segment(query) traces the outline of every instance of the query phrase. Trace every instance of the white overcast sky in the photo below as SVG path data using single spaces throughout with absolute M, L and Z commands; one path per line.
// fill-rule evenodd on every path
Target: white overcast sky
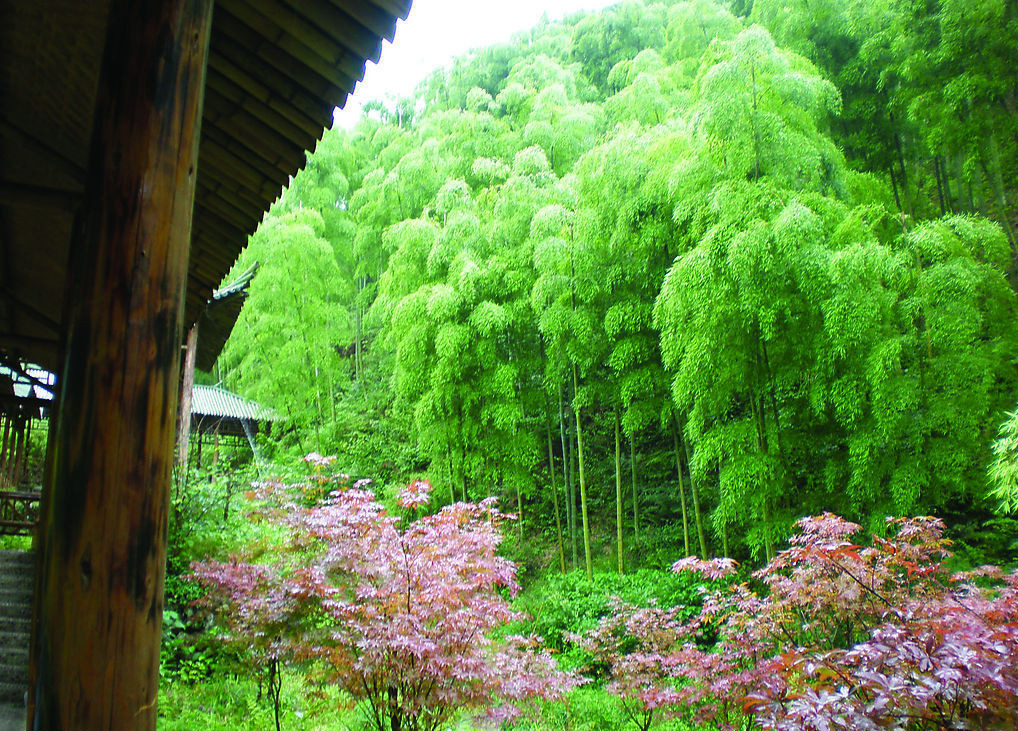
M 552 21 L 581 9 L 592 10 L 615 4 L 620 0 L 414 0 L 408 19 L 397 23 L 394 45 L 384 41 L 379 65 L 368 63 L 365 77 L 348 100 L 345 109 L 337 114 L 337 121 L 344 126 L 350 125 L 359 113 L 360 105 L 369 100 L 409 95 L 418 83 L 430 72 L 469 50 L 508 41 L 514 33 L 534 26 L 545 12 Z

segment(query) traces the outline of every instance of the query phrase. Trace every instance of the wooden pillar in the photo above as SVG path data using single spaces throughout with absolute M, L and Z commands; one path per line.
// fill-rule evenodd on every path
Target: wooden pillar
M 181 388 L 179 423 L 179 429 L 177 437 L 177 446 L 176 467 L 186 470 L 187 466 L 191 420 L 191 400 L 193 391 L 196 361 L 198 326 L 197 322 L 190 329 L 187 340 Z
M 212 0 L 112 0 L 102 68 L 85 196 L 76 229 L 70 273 L 77 282 L 68 294 L 66 354 L 41 558 L 38 621 L 32 647 L 33 663 L 29 728 L 51 731 L 155 729 L 169 491 L 177 409 L 184 294 L 191 227 L 200 122 L 211 17 Z

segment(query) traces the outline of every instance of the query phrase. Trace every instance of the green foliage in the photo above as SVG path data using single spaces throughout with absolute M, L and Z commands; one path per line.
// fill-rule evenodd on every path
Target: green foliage
M 998 501 L 1001 512 L 1008 514 L 1018 512 L 1018 411 L 1007 413 L 1007 419 L 1001 424 L 997 439 L 992 446 L 994 459 L 990 466 L 989 475 L 992 485 L 989 495 Z
M 260 527 L 243 518 L 241 508 L 243 495 L 256 475 L 254 466 L 245 462 L 249 454 L 223 449 L 216 464 L 203 468 L 195 468 L 176 474 L 171 496 L 166 570 L 164 590 L 163 635 L 161 650 L 160 673 L 163 678 L 177 678 L 190 682 L 197 682 L 232 664 L 233 658 L 222 651 L 213 637 L 207 636 L 192 604 L 201 594 L 200 588 L 185 578 L 193 561 L 212 556 L 225 558 L 239 546 L 258 539 Z
M 612 573 L 595 572 L 593 583 L 581 572 L 548 575 L 541 584 L 534 586 L 517 600 L 517 607 L 532 617 L 524 623 L 527 630 L 541 636 L 549 647 L 579 653 L 564 636 L 565 633 L 581 634 L 595 627 L 601 619 L 609 614 L 612 598 L 616 597 L 633 606 L 687 607 L 683 614 L 693 616 L 701 605 L 701 588 L 705 585 L 702 580 L 664 570 L 642 569 L 622 576 Z M 583 658 L 573 658 L 577 663 Z
M 263 262 L 217 374 L 228 386 L 273 407 L 290 421 L 274 435 L 276 453 L 340 452 L 356 474 L 389 483 L 424 474 L 449 487 L 442 501 L 497 495 L 522 512 L 521 537 L 565 533 L 574 546 L 583 522 L 587 549 L 608 545 L 609 521 L 629 566 L 652 566 L 685 535 L 681 516 L 702 514 L 705 551 L 766 556 L 802 513 L 832 510 L 875 525 L 887 514 L 926 511 L 964 515 L 971 540 L 992 543 L 985 510 L 993 434 L 1015 399 L 1015 181 L 1018 167 L 1014 80 L 1018 6 L 1010 1 L 811 0 L 629 0 L 601 11 L 541 23 L 504 44 L 472 51 L 431 74 L 408 100 L 376 104 L 352 130 L 330 129 L 258 231 L 239 265 Z M 615 497 L 615 414 L 620 416 L 620 494 Z M 1014 491 L 997 465 L 996 499 Z M 528 545 L 530 557 L 551 555 Z

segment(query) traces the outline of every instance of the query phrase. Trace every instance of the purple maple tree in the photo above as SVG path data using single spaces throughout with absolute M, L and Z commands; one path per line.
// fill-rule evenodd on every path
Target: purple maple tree
M 942 522 L 931 517 L 891 520 L 892 538 L 876 537 L 865 547 L 852 542 L 861 528 L 832 514 L 802 519 L 789 547 L 753 576 L 766 587 L 758 593 L 742 582 L 708 595 L 697 618 L 680 624 L 668 610 L 640 610 L 622 606 L 583 640 L 609 667 L 613 679 L 608 688 L 644 714 L 630 716 L 645 731 L 654 717 L 679 716 L 723 730 L 755 726 L 786 731 L 829 731 L 833 729 L 1010 729 L 1018 726 L 1018 574 L 987 566 L 971 572 L 950 574 L 943 563 L 950 556 Z M 692 559 L 679 560 L 673 568 L 716 579 L 735 569 L 729 561 Z
M 208 563 L 194 566 L 194 576 L 211 590 L 209 601 L 220 608 L 224 624 L 250 637 L 262 637 L 273 653 L 300 661 L 314 662 L 327 679 L 368 704 L 372 725 L 379 731 L 435 731 L 460 709 L 484 709 L 510 716 L 530 699 L 558 697 L 581 680 L 559 670 L 535 638 L 493 636 L 499 628 L 518 617 L 503 595 L 517 592 L 514 564 L 496 553 L 502 538 L 500 526 L 508 517 L 497 510 L 494 500 L 456 504 L 412 520 L 428 503 L 431 485 L 418 480 L 402 491 L 397 502 L 410 515 L 406 518 L 389 513 L 370 491 L 354 487 L 334 490 L 319 504 L 307 506 L 306 490 L 277 483 L 261 484 L 255 492 L 264 503 L 261 514 L 286 527 L 290 539 L 282 558 L 270 566 Z M 316 458 L 316 482 L 322 482 L 321 458 Z

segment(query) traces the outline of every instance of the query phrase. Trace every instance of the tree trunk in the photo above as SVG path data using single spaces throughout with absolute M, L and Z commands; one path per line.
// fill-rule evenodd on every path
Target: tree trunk
M 620 416 L 616 410 L 615 419 L 615 463 L 616 485 L 616 528 L 618 572 L 620 576 L 624 573 L 623 544 L 623 520 L 621 458 Z
M 575 512 L 575 497 L 573 485 L 573 461 L 572 452 L 569 448 L 571 440 L 567 439 L 567 432 L 565 426 L 562 383 L 559 383 L 559 419 L 560 437 L 563 453 L 563 478 L 567 503 L 566 508 L 566 515 L 571 547 L 571 566 L 574 571 L 578 563 Z
M 212 4 L 210 0 L 113 0 L 110 8 L 84 202 L 72 247 L 73 289 L 68 293 L 67 334 L 50 495 L 43 526 L 38 625 L 32 643 L 34 675 L 30 688 L 29 728 L 82 731 L 155 729 L 169 492 L 174 454 L 184 302 L 199 133 Z
M 273 704 L 274 716 L 276 731 L 281 731 L 281 697 L 282 683 L 281 672 L 282 664 L 277 660 L 270 661 L 270 669 L 268 685 L 268 690 Z
M 177 467 L 186 470 L 187 466 L 191 417 L 191 401 L 194 383 L 198 329 L 198 325 L 194 324 L 188 334 L 181 389 L 179 415 L 179 429 L 177 439 Z
M 363 391 L 364 384 L 363 379 L 362 322 L 363 317 L 360 299 L 364 286 L 364 277 L 362 276 L 357 278 L 355 298 L 355 315 L 354 319 L 355 323 L 355 356 L 354 360 L 355 376 L 357 382 Z
M 683 445 L 686 456 L 687 465 L 689 465 L 690 483 L 691 492 L 694 508 L 694 516 L 698 537 L 701 552 L 700 557 L 704 559 L 709 558 L 698 496 L 696 481 L 693 475 L 691 457 L 688 442 L 684 437 Z
M 637 488 L 635 457 L 635 434 L 630 440 L 631 451 L 630 458 L 632 493 L 633 525 L 633 532 L 634 542 L 639 542 L 639 504 Z
M 550 424 L 546 417 L 546 430 L 549 466 L 550 484 L 552 492 L 554 511 L 556 530 L 556 536 L 560 561 L 561 573 L 566 574 L 566 567 L 562 528 L 555 471 L 555 465 Z
M 935 166 L 934 170 L 941 216 L 945 216 L 947 212 L 947 208 L 944 189 L 946 182 L 942 175 L 940 156 L 934 157 Z
M 447 440 L 446 445 L 446 456 L 449 478 L 448 487 L 449 485 L 450 504 L 454 504 L 456 501 L 455 484 L 456 483 L 452 457 L 449 445 Z
M 521 490 L 517 481 L 515 488 L 517 507 L 517 517 L 520 540 L 523 540 L 525 531 L 523 507 Z
M 769 452 L 763 398 L 751 392 L 750 402 L 753 415 L 756 434 L 756 446 L 759 453 L 765 460 Z M 764 489 L 760 497 L 761 505 L 761 518 L 765 527 L 764 541 L 765 557 L 767 563 L 771 561 L 775 553 L 770 531 L 769 489 Z
M 577 432 L 577 459 L 578 463 L 581 509 L 585 565 L 585 569 L 588 580 L 592 580 L 592 560 L 589 521 L 582 436 L 581 413 L 577 404 L 574 408 Z M 578 393 L 578 380 L 576 367 L 573 363 L 572 370 L 574 393 L 574 400 Z
M 679 483 L 684 543 L 684 553 L 685 557 L 690 557 L 689 532 L 688 518 L 685 495 L 682 464 L 678 432 L 674 417 L 672 423 L 672 427 L 674 446 L 674 451 Z

